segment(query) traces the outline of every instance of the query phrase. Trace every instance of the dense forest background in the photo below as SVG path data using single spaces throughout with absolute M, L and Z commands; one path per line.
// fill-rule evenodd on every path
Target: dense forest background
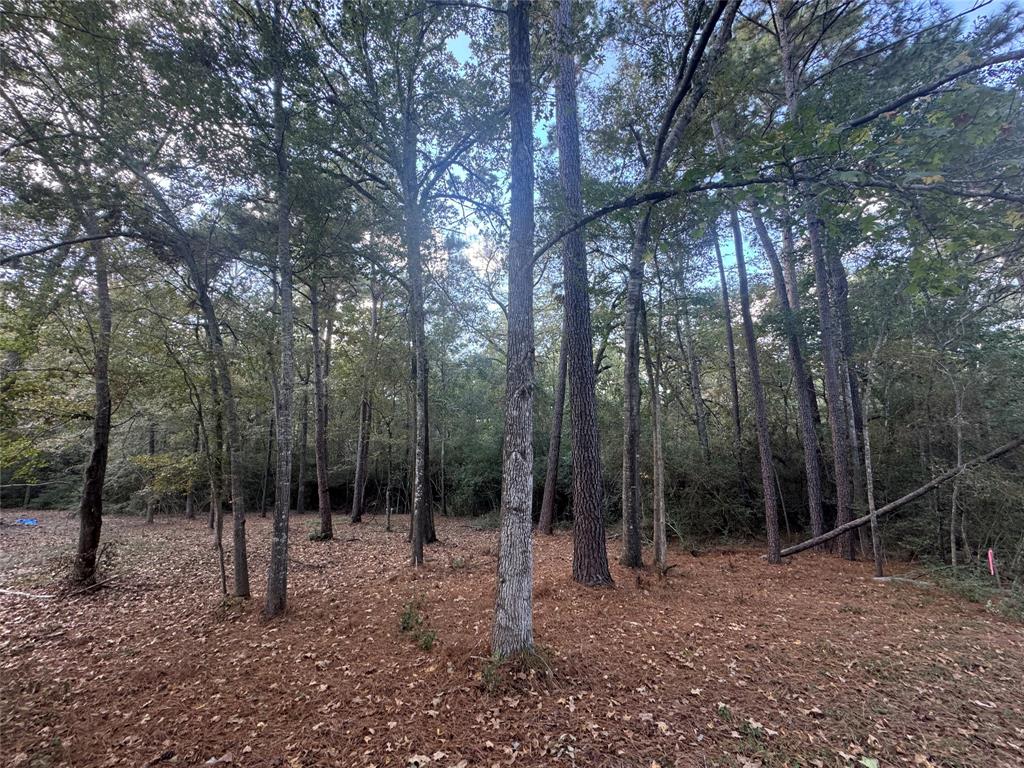
M 502 504 L 509 321 L 523 295 L 509 297 L 510 185 L 507 18 L 483 3 L 247 0 L 87 0 L 75 3 L 3 2 L 0 98 L 2 255 L 0 495 L 4 507 L 83 508 L 97 470 L 96 440 L 108 442 L 99 489 L 104 514 L 206 517 L 219 536 L 233 501 L 255 516 L 294 509 L 299 536 L 331 536 L 331 514 L 405 514 L 422 494 L 423 524 L 409 535 L 430 544 L 432 514 L 496 518 Z M 594 387 L 600 516 L 611 532 L 626 518 L 622 547 L 657 540 L 659 514 L 672 542 L 781 536 L 784 546 L 869 512 L 868 490 L 880 506 L 1024 432 L 1024 114 L 1020 8 L 874 0 L 867 2 L 533 2 L 530 14 L 535 236 L 530 313 L 534 336 L 532 509 L 535 522 L 571 525 L 574 515 L 571 401 L 584 382 L 565 328 L 580 305 L 563 272 L 564 234 L 583 234 Z M 886 554 L 980 566 L 991 546 L 1009 577 L 1024 571 L 1024 485 L 1018 456 L 974 468 L 878 522 Z M 581 198 L 567 204 L 558 77 L 566 57 L 577 66 Z M 839 550 L 871 557 L 869 530 L 863 526 Z

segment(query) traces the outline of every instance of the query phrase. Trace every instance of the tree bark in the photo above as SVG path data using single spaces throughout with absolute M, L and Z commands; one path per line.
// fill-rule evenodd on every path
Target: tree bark
M 774 467 L 767 413 L 750 305 L 750 299 L 740 224 L 737 212 L 733 208 L 730 215 L 738 273 L 743 331 L 748 354 L 748 365 L 752 395 L 755 409 L 755 419 L 761 470 L 769 563 L 781 563 L 778 512 L 778 502 L 774 479 Z
M 333 520 L 331 506 L 327 461 L 327 397 L 325 367 L 325 359 L 321 339 L 320 316 L 320 288 L 319 279 L 314 277 L 310 286 L 311 321 L 312 329 L 315 421 L 314 447 L 317 485 L 318 510 L 320 521 L 319 539 L 328 540 L 333 539 Z
M 298 472 L 295 509 L 297 515 L 302 515 L 305 511 L 305 493 L 308 438 L 308 425 L 309 395 L 308 388 L 310 372 L 307 366 L 306 380 L 303 384 L 302 391 L 300 433 L 298 451 Z
M 275 502 L 267 589 L 264 613 L 269 618 L 284 613 L 287 603 L 289 516 L 293 433 L 294 357 L 294 316 L 291 257 L 290 252 L 290 200 L 286 129 L 287 117 L 283 101 L 284 67 L 283 12 L 281 0 L 274 0 L 272 12 L 272 72 L 274 151 L 276 164 L 275 189 L 277 212 L 277 236 L 276 253 L 280 284 L 280 381 L 277 420 L 277 476 L 278 490 Z
M 661 424 L 660 365 L 652 358 L 646 307 L 642 309 L 642 337 L 646 369 L 650 392 L 652 435 L 652 454 L 653 476 L 652 504 L 654 563 L 663 570 L 667 564 L 667 545 L 664 464 Z
M 799 429 L 803 451 L 808 499 L 808 507 L 812 536 L 820 536 L 824 531 L 824 521 L 822 509 L 821 474 L 819 459 L 819 448 L 808 387 L 804 385 L 808 375 L 798 328 L 780 258 L 762 217 L 752 208 L 751 215 L 756 231 L 772 268 L 777 297 L 779 301 L 797 398 Z
M 351 523 L 359 523 L 365 511 L 365 491 L 368 474 L 368 465 L 373 403 L 371 381 L 371 376 L 376 366 L 377 337 L 379 322 L 379 288 L 375 285 L 371 285 L 371 310 L 369 340 L 364 365 L 359 418 L 359 429 L 357 443 L 353 499 Z
M 682 301 L 681 311 L 675 317 L 675 333 L 678 345 L 687 363 L 689 386 L 694 415 L 694 421 L 703 458 L 706 463 L 710 457 L 710 445 L 707 426 L 707 411 L 702 394 L 700 362 L 693 349 L 693 336 L 685 285 L 681 285 Z M 683 319 L 681 324 L 679 318 L 680 313 Z
M 111 419 L 111 398 L 109 384 L 109 366 L 112 320 L 112 308 L 109 290 L 107 254 L 101 240 L 90 241 L 89 247 L 94 263 L 97 296 L 98 332 L 95 337 L 93 373 L 95 397 L 93 427 L 93 442 L 89 462 L 86 468 L 79 511 L 79 533 L 73 572 L 74 581 L 87 585 L 94 584 L 96 577 L 97 557 L 102 525 L 103 491 L 107 465 Z M 97 234 L 93 221 L 88 219 L 92 234 Z
M 719 243 L 716 235 L 714 245 L 720 282 L 723 313 L 723 320 L 727 346 L 727 354 L 730 390 L 734 453 L 738 462 L 741 451 L 742 429 L 739 400 L 736 359 L 734 337 L 728 287 Z
M 492 654 L 498 658 L 505 658 L 533 650 L 532 585 L 533 580 L 532 543 L 534 346 L 533 289 L 534 191 L 532 93 L 530 54 L 529 0 L 510 0 L 507 11 L 509 51 L 509 107 L 511 126 L 510 188 L 511 194 L 508 270 L 509 295 L 501 524 L 494 623 L 492 633 Z
M 185 518 L 192 521 L 195 517 L 195 487 L 194 480 L 190 477 L 189 484 L 186 491 L 185 510 Z M 200 425 L 198 419 L 193 425 L 193 435 L 192 452 L 193 460 L 199 454 L 200 448 Z
M 558 367 L 551 430 L 546 465 L 546 473 L 542 504 L 537 528 L 542 534 L 553 535 L 554 507 L 561 447 L 561 438 L 565 400 L 567 370 L 566 353 L 566 322 L 563 310 L 563 322 L 559 350 Z
M 862 401 L 864 430 L 863 435 L 866 495 L 874 564 L 874 574 L 876 578 L 884 577 L 884 565 L 880 529 L 879 525 L 874 492 L 874 476 L 872 460 L 868 411 L 868 397 L 872 371 L 870 362 L 865 373 L 865 391 Z M 958 456 L 958 465 L 963 458 Z
M 573 579 L 589 587 L 612 584 L 607 554 L 603 478 L 596 410 L 596 384 L 597 368 L 594 359 L 592 319 L 584 231 L 581 227 L 565 237 L 563 244 L 562 262 L 563 268 L 566 371 L 571 427 L 572 504 L 573 512 Z M 559 163 L 559 177 L 566 218 L 576 220 L 582 216 L 581 169 L 576 81 L 572 0 L 560 0 L 556 10 L 555 27 L 558 71 L 556 78 L 556 129 Z

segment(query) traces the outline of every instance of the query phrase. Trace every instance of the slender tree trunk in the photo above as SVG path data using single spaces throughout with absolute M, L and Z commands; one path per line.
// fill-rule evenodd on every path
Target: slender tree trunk
M 563 266 L 566 370 L 571 426 L 572 501 L 573 513 L 573 579 L 590 587 L 612 584 L 607 554 L 603 478 L 596 411 L 596 387 L 597 365 L 594 361 L 592 322 L 584 231 L 578 228 L 563 240 Z M 555 21 L 557 59 L 556 98 L 556 114 L 560 185 L 567 217 L 578 220 L 582 215 L 580 152 L 576 81 L 572 0 L 559 0 Z
M 186 491 L 185 510 L 185 519 L 190 520 L 195 519 L 195 487 L 193 479 L 191 477 Z M 193 460 L 198 456 L 200 449 L 200 425 L 198 419 L 193 425 L 193 435 L 192 452 Z
M 805 208 L 808 237 L 813 261 L 818 304 L 825 386 L 832 442 L 834 473 L 836 488 L 836 527 L 842 526 L 851 519 L 851 496 L 848 435 L 844 405 L 844 388 L 840 374 L 840 360 L 834 342 L 834 321 L 824 246 L 824 225 L 820 218 L 814 192 L 807 183 L 796 185 Z M 775 11 L 788 112 L 795 121 L 799 113 L 799 72 L 787 19 L 788 3 Z M 840 551 L 846 559 L 853 559 L 854 553 L 852 533 L 841 536 Z M 798 159 L 797 166 L 803 165 Z
M 884 577 L 884 564 L 880 530 L 877 513 L 874 491 L 874 478 L 871 449 L 868 410 L 868 397 L 872 371 L 870 362 L 865 373 L 865 388 L 862 400 L 862 419 L 864 427 L 863 435 L 866 496 L 870 521 L 870 530 L 874 563 L 874 574 L 876 578 Z M 958 457 L 958 465 L 961 461 L 962 457 Z
M 308 424 L 309 398 L 308 385 L 310 373 L 307 369 L 306 380 L 302 389 L 300 433 L 298 451 L 298 472 L 295 509 L 297 515 L 302 515 L 305 511 L 305 495 L 308 440 Z
M 565 401 L 567 369 L 566 352 L 566 320 L 563 312 L 562 330 L 559 351 L 558 366 L 551 431 L 549 438 L 549 442 L 544 490 L 538 525 L 538 529 L 542 534 L 553 535 L 554 507 L 561 448 L 561 438 Z
M 511 189 L 510 219 L 508 328 L 501 524 L 494 623 L 492 633 L 492 652 L 498 659 L 533 650 L 532 589 L 533 580 L 532 543 L 534 347 L 533 290 L 534 191 L 532 95 L 530 51 L 529 0 L 511 0 L 508 6 L 509 70 L 511 137 L 510 185 Z
M 100 240 L 94 240 L 88 245 L 94 262 L 97 295 L 98 331 L 95 337 L 93 372 L 95 398 L 93 428 L 93 443 L 89 461 L 86 468 L 79 512 L 79 534 L 72 576 L 76 581 L 88 585 L 95 583 L 98 551 L 102 525 L 103 490 L 107 465 L 111 419 L 111 398 L 109 384 L 109 366 L 112 319 L 112 309 L 109 290 L 107 254 Z M 90 221 L 90 235 L 97 234 L 94 222 Z
M 782 313 L 790 362 L 797 396 L 799 430 L 803 450 L 808 500 L 808 509 L 813 537 L 824 533 L 819 455 L 819 449 L 808 388 L 803 384 L 808 376 L 796 319 L 792 307 L 780 258 L 762 217 L 753 209 L 751 215 L 759 238 L 772 268 L 776 292 Z
M 723 320 L 726 339 L 730 389 L 734 452 L 738 461 L 741 451 L 742 431 L 738 388 L 736 359 L 734 337 L 728 287 L 721 251 L 717 236 L 715 237 L 714 244 L 720 283 L 723 313 Z
M 743 331 L 748 354 L 748 365 L 755 411 L 755 419 L 760 460 L 768 549 L 768 562 L 781 563 L 777 496 L 774 479 L 774 467 L 767 413 L 750 305 L 749 288 L 747 278 L 742 236 L 738 214 L 734 208 L 730 214 L 738 272 Z
M 331 506 L 327 461 L 327 398 L 324 354 L 321 341 L 320 314 L 320 286 L 318 278 L 313 278 L 310 287 L 310 295 L 313 353 L 314 399 L 315 424 L 314 447 L 316 467 L 318 510 L 320 519 L 319 538 L 323 540 L 333 539 L 333 520 Z
M 269 420 L 269 424 L 267 436 L 267 445 L 266 456 L 262 481 L 260 507 L 260 511 L 261 517 L 266 517 L 269 481 L 272 473 L 273 455 L 275 427 L 276 421 L 272 412 Z
M 693 336 L 688 305 L 688 299 L 685 295 L 685 286 L 681 286 L 683 290 L 682 305 L 679 313 L 675 318 L 675 331 L 677 342 L 686 362 L 688 371 L 689 387 L 694 415 L 694 421 L 703 458 L 706 463 L 710 457 L 710 446 L 707 425 L 707 411 L 702 394 L 700 362 L 693 349 Z M 680 324 L 679 314 L 683 316 Z
M 365 511 L 365 491 L 368 474 L 368 464 L 373 402 L 372 397 L 371 376 L 376 366 L 377 337 L 379 322 L 379 292 L 376 286 L 371 286 L 371 310 L 369 340 L 364 365 L 359 420 L 359 428 L 356 453 L 356 460 L 351 523 L 359 523 Z
M 290 239 L 290 217 L 289 164 L 287 154 L 286 129 L 287 117 L 283 103 L 284 49 L 281 0 L 275 0 L 273 7 L 273 108 L 274 150 L 276 164 L 275 189 L 277 208 L 277 261 L 280 283 L 280 347 L 281 353 L 279 399 L 277 418 L 278 438 L 277 495 L 275 503 L 266 599 L 264 613 L 268 618 L 284 613 L 287 603 L 289 517 L 293 430 L 294 360 L 294 317 Z
M 959 507 L 959 499 L 961 480 L 959 474 L 953 481 L 951 498 L 950 521 L 950 550 L 951 564 L 955 567 L 958 563 L 957 535 Z M 954 378 L 952 382 L 954 391 L 955 413 L 954 423 L 955 427 L 955 442 L 957 467 L 963 464 L 963 402 L 962 393 Z
M 649 338 L 648 315 L 644 306 L 642 313 L 642 337 L 646 369 L 650 392 L 652 435 L 652 453 L 653 475 L 652 508 L 654 548 L 654 561 L 659 568 L 664 569 L 667 564 L 666 512 L 664 482 L 664 462 L 661 427 L 660 364 L 655 362 L 651 354 L 651 347 Z
M 153 524 L 155 515 L 156 499 L 156 489 L 151 487 L 147 495 L 146 506 L 146 524 Z M 151 420 L 148 425 L 148 455 L 151 461 L 156 454 L 156 438 L 155 434 L 156 430 L 155 422 Z M 151 465 L 150 470 L 152 483 L 155 479 L 155 470 Z

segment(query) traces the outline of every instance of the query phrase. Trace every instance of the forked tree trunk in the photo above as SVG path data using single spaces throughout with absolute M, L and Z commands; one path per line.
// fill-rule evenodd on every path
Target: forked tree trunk
M 310 293 L 313 358 L 315 429 L 314 441 L 318 507 L 320 522 L 319 537 L 323 540 L 333 539 L 333 525 L 327 465 L 327 398 L 325 368 L 325 358 L 321 341 L 320 316 L 320 287 L 318 278 L 314 278 L 310 286 Z
M 275 0 L 272 11 L 273 45 L 273 103 L 274 151 L 276 163 L 275 188 L 277 215 L 277 235 L 276 252 L 280 283 L 280 381 L 277 420 L 278 433 L 277 494 L 273 523 L 267 591 L 264 612 L 268 618 L 284 613 L 287 603 L 288 560 L 293 430 L 294 358 L 294 316 L 291 257 L 290 252 L 290 217 L 289 163 L 287 155 L 286 128 L 287 118 L 283 101 L 284 59 L 283 22 L 281 0 Z
M 761 472 L 769 563 L 781 563 L 778 512 L 778 501 L 775 483 L 773 458 L 764 392 L 761 377 L 756 341 L 751 312 L 749 291 L 743 247 L 742 234 L 738 215 L 735 209 L 729 212 L 733 235 L 739 284 L 743 329 L 748 355 L 748 366 L 755 417 Z
M 555 497 L 560 459 L 562 430 L 565 400 L 567 368 L 566 355 L 566 323 L 563 311 L 562 330 L 559 349 L 558 367 L 553 410 L 552 423 L 546 462 L 546 472 L 542 503 L 537 530 L 548 535 L 553 534 Z
M 533 578 L 532 545 L 534 341 L 533 290 L 534 191 L 532 95 L 530 56 L 529 0 L 511 0 L 508 6 L 509 71 L 511 138 L 510 188 L 511 192 L 508 280 L 509 289 L 502 502 L 495 612 L 491 646 L 492 654 L 500 659 L 533 650 L 532 592 Z
M 368 475 L 368 465 L 373 403 L 372 394 L 371 376 L 376 366 L 377 337 L 379 322 L 379 291 L 375 286 L 371 286 L 371 311 L 369 339 L 364 365 L 359 418 L 359 427 L 356 452 L 356 459 L 351 522 L 356 523 L 360 522 L 365 511 L 365 491 Z
M 583 229 L 577 229 L 565 238 L 562 253 L 564 293 L 566 372 L 568 384 L 571 427 L 572 502 L 573 514 L 573 580 L 586 585 L 598 586 L 612 583 L 608 562 L 605 530 L 603 479 L 596 411 L 596 378 L 601 356 L 594 363 L 593 336 L 586 254 Z M 559 0 L 555 21 L 557 59 L 556 98 L 556 128 L 559 162 L 560 184 L 567 216 L 578 220 L 582 215 L 580 152 L 576 84 L 576 63 L 574 53 L 573 0 Z
M 813 536 L 820 536 L 824 531 L 821 489 L 821 473 L 819 461 L 819 448 L 808 388 L 803 383 L 808 376 L 798 328 L 779 255 L 760 214 L 752 210 L 751 215 L 759 238 L 772 268 L 777 297 L 779 301 L 797 398 L 799 429 L 803 451 L 808 500 L 809 517 Z
M 98 551 L 102 525 L 103 491 L 107 465 L 111 419 L 111 400 L 109 384 L 109 364 L 111 337 L 112 311 L 109 289 L 107 254 L 100 240 L 93 240 L 89 247 L 94 263 L 97 296 L 98 332 L 95 336 L 93 374 L 95 398 L 93 428 L 93 442 L 89 461 L 86 468 L 79 511 L 79 533 L 73 572 L 74 581 L 87 585 L 95 583 Z M 89 234 L 97 234 L 94 225 Z

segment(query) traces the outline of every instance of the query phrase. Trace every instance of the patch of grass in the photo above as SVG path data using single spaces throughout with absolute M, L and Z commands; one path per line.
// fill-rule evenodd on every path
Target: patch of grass
M 1017 621 L 1024 621 L 1024 590 L 1017 588 L 1006 590 L 998 590 L 993 580 L 987 573 L 970 570 L 966 567 L 958 568 L 935 568 L 931 574 L 936 584 L 945 590 L 975 604 L 984 605 L 987 610 Z
M 422 613 L 418 602 L 413 601 L 405 604 L 399 620 L 400 628 L 403 633 L 410 634 L 420 649 L 427 651 L 432 649 L 437 638 L 437 631 L 425 627 L 426 621 Z

